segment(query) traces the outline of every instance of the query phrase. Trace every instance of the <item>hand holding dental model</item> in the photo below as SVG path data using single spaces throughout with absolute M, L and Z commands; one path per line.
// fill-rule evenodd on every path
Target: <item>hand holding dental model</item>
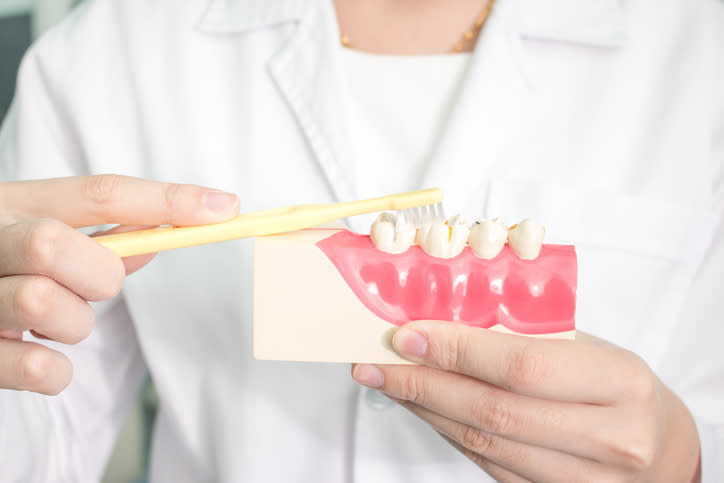
M 111 299 L 118 293 L 126 275 L 138 270 L 152 259 L 153 254 L 122 259 L 74 228 L 112 223 L 126 225 L 111 231 L 115 232 L 132 230 L 134 225 L 151 226 L 168 224 L 193 225 L 225 221 L 238 213 L 240 200 L 234 195 L 196 186 L 162 183 L 121 176 L 109 175 L 0 183 L 0 344 L 0 389 L 28 390 L 48 394 L 57 394 L 70 383 L 73 369 L 66 355 L 39 344 L 23 340 L 23 331 L 31 331 L 36 337 L 73 345 L 86 338 L 92 331 L 94 314 L 89 302 Z
M 637 355 L 579 331 L 575 340 L 560 340 L 572 333 L 576 282 L 576 262 L 574 247 L 543 244 L 544 228 L 528 219 L 508 229 L 500 220 L 480 220 L 469 227 L 461 216 L 415 225 L 395 215 L 381 214 L 373 224 L 369 238 L 342 230 L 310 230 L 257 240 L 255 284 L 255 354 L 260 358 L 291 360 L 365 361 L 374 363 L 353 365 L 352 375 L 359 383 L 384 393 L 439 431 L 451 444 L 499 481 L 691 481 L 698 464 L 698 438 L 695 423 L 682 401 L 666 387 Z M 380 342 L 392 331 L 390 350 L 419 365 L 399 364 Z M 310 288 L 308 273 L 314 272 L 315 285 Z
M 634 354 L 597 338 L 579 332 L 575 340 L 548 340 L 515 336 L 448 322 L 421 321 L 408 324 L 395 333 L 392 344 L 400 354 L 421 365 L 354 365 L 351 373 L 359 383 L 382 392 L 429 424 L 461 452 L 499 481 L 513 482 L 538 481 L 616 481 L 693 482 L 698 462 L 698 437 L 693 418 L 679 398 L 663 384 L 642 360 Z
M 694 422 L 683 403 L 653 373 L 643 361 L 634 354 L 589 335 L 579 333 L 576 341 L 528 339 L 448 322 L 410 322 L 395 333 L 392 344 L 398 353 L 421 366 L 387 365 L 353 365 L 352 374 L 359 383 L 381 391 L 432 426 L 457 449 L 500 481 L 691 481 L 697 467 L 698 443 Z M 528 219 L 507 230 L 501 220 L 478 220 L 470 229 L 459 214 L 444 223 L 440 220 L 418 227 L 416 241 L 429 256 L 445 259 L 460 256 L 467 244 L 478 258 L 493 259 L 499 256 L 507 243 L 520 259 L 535 260 L 541 252 L 545 228 Z M 401 253 L 410 248 L 415 228 L 392 215 L 382 214 L 371 227 L 371 238 L 377 249 L 390 253 Z

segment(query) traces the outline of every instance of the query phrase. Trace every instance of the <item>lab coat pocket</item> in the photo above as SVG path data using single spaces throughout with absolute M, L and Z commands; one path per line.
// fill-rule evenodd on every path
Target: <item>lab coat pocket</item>
M 546 243 L 574 244 L 579 258 L 579 278 L 576 320 L 577 328 L 606 339 L 636 352 L 652 363 L 664 350 L 668 335 L 679 317 L 685 296 L 712 236 L 714 214 L 698 212 L 679 203 L 656 200 L 639 196 L 584 191 L 571 186 L 511 181 L 493 180 L 487 190 L 486 216 L 499 216 L 511 224 L 526 218 L 532 218 L 547 227 Z

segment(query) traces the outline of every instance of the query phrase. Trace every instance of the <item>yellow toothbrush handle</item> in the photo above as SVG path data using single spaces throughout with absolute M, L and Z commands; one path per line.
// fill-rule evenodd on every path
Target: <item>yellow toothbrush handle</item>
M 292 231 L 311 227 L 356 215 L 388 210 L 401 210 L 439 203 L 443 197 L 442 190 L 435 188 L 427 189 L 366 200 L 329 204 L 309 204 L 242 214 L 229 221 L 216 224 L 185 227 L 163 227 L 96 237 L 95 240 L 113 251 L 121 257 L 131 256 L 255 236 L 259 236 Z

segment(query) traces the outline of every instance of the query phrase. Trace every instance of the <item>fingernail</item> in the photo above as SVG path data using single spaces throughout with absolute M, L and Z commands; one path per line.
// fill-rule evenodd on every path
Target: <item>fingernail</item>
M 208 191 L 203 196 L 203 202 L 207 209 L 214 212 L 224 212 L 233 209 L 239 201 L 237 195 L 220 191 Z
M 365 386 L 372 388 L 380 388 L 384 382 L 384 376 L 378 368 L 372 365 L 366 364 L 357 364 L 354 369 L 352 375 L 357 382 Z
M 414 358 L 421 358 L 427 353 L 428 342 L 426 338 L 420 333 L 416 331 L 404 328 L 400 328 L 393 336 L 393 346 L 397 352 L 404 356 L 410 356 Z

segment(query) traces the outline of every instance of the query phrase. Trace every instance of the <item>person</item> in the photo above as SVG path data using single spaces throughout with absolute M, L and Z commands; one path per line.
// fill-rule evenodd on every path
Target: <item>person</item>
M 0 233 L 0 477 L 4 481 L 97 481 L 140 383 L 149 371 L 161 398 L 152 443 L 151 481 L 314 481 L 397 482 L 483 481 L 486 474 L 500 481 L 724 481 L 724 362 L 718 289 L 724 285 L 724 189 L 724 98 L 721 88 L 724 5 L 714 1 L 497 1 L 487 17 L 485 1 L 290 0 L 96 1 L 84 4 L 31 48 L 22 65 L 16 99 L 0 135 L 2 229 Z M 529 216 L 548 226 L 548 240 L 575 244 L 580 258 L 576 341 L 528 339 L 436 321 L 416 321 L 395 333 L 395 349 L 420 366 L 352 366 L 340 365 L 253 360 L 251 342 L 252 239 L 223 243 L 121 261 L 76 228 L 210 224 L 249 211 L 307 202 L 347 200 L 432 185 L 444 189 L 446 212 L 516 221 Z M 362 229 L 367 221 L 354 218 L 349 225 Z

